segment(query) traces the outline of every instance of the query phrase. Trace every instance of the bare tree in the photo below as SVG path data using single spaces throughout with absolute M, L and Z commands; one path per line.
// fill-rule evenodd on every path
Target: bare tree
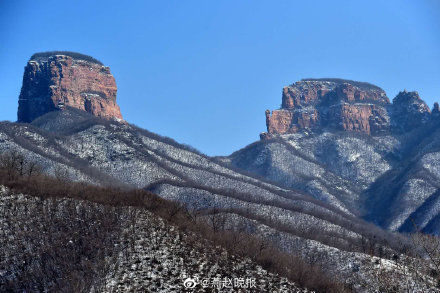
M 7 181 L 14 181 L 20 178 L 26 177 L 29 179 L 36 175 L 41 174 L 42 168 L 36 161 L 31 160 L 27 159 L 23 154 L 15 150 L 12 150 L 0 155 L 0 170 L 5 174 Z
M 214 207 L 211 212 L 209 216 L 209 218 L 210 224 L 214 232 L 215 233 L 221 230 L 224 230 L 224 228 L 226 224 L 226 218 L 225 214 L 221 213 L 220 212 L 218 208 Z

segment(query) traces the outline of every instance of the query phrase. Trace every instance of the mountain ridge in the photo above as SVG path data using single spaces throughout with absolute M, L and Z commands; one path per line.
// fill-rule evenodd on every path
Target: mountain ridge
M 310 79 L 301 80 L 283 88 L 281 108 L 273 111 L 265 110 L 267 131 L 260 134 L 261 139 L 267 139 L 274 135 L 289 134 L 304 130 L 318 132 L 326 129 L 365 133 L 369 135 L 378 135 L 388 133 L 407 132 L 414 128 L 421 126 L 435 115 L 431 115 L 431 110 L 419 96 L 417 92 L 400 91 L 391 104 L 385 92 L 379 87 L 368 83 L 334 78 Z

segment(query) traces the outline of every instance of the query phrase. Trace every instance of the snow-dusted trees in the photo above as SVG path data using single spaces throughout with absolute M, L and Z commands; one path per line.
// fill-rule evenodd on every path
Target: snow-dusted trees
M 19 177 L 25 177 L 29 178 L 38 174 L 41 172 L 41 166 L 38 165 L 38 163 L 32 160 L 28 160 L 25 156 L 17 151 L 9 151 L 0 155 L 0 171 L 3 177 L 4 176 L 10 181 L 17 179 Z

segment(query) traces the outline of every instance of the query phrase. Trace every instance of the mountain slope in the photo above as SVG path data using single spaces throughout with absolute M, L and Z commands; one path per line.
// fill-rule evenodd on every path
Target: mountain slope
M 267 271 L 248 258 L 232 254 L 224 249 L 218 247 L 190 232 L 185 232 L 146 210 L 127 206 L 112 207 L 87 201 L 64 198 L 39 198 L 11 192 L 0 185 L 0 229 L 2 249 L 0 255 L 0 290 L 7 292 L 50 290 L 72 292 L 181 292 L 186 289 L 184 285 L 185 280 L 190 279 L 197 281 L 196 290 L 203 290 L 205 284 L 207 290 L 218 288 L 226 292 L 233 292 L 239 288 L 252 290 L 269 291 L 279 290 L 296 291 L 300 288 L 288 280 Z M 225 278 L 233 280 L 243 279 L 239 286 L 235 283 L 223 285 Z M 212 280 L 217 279 L 222 280 L 218 283 L 201 284 L 202 279 Z
M 256 232 L 285 251 L 297 255 L 315 255 L 323 260 L 322 267 L 343 277 L 353 276 L 351 267 L 354 261 L 360 266 L 357 276 L 368 283 L 372 273 L 367 252 L 378 253 L 381 245 L 387 247 L 384 257 L 391 257 L 394 251 L 399 251 L 403 238 L 393 235 L 367 224 L 353 215 L 342 205 L 350 206 L 341 198 L 338 204 L 323 202 L 303 192 L 280 186 L 232 169 L 221 162 L 205 156 L 177 143 L 126 123 L 100 119 L 81 113 L 82 120 L 78 123 L 75 119 L 77 112 L 67 109 L 46 114 L 31 124 L 2 123 L 1 134 L 3 139 L 0 145 L 1 150 L 17 150 L 24 153 L 26 157 L 37 160 L 49 174 L 62 175 L 74 180 L 84 180 L 96 184 L 145 188 L 167 199 L 179 201 L 201 216 L 227 220 L 233 229 L 243 229 L 251 233 Z M 336 256 L 328 251 L 337 252 L 339 261 L 337 268 L 333 261 Z M 352 256 L 353 252 L 359 252 L 359 261 L 355 261 Z M 370 242 L 370 248 L 366 248 L 365 241 Z M 342 181 L 340 177 L 335 176 L 335 180 Z
M 440 128 L 440 117 L 437 103 L 432 112 L 416 92 L 400 92 L 390 104 L 384 92 L 376 87 L 367 87 L 353 81 L 326 79 L 311 79 L 298 82 L 284 88 L 282 109 L 266 113 L 268 132 L 262 135 L 262 140 L 248 146 L 220 160 L 248 172 L 252 172 L 288 188 L 301 190 L 327 203 L 377 224 L 386 229 L 405 232 L 419 230 L 440 234 L 438 202 L 438 194 L 440 170 L 436 162 L 439 156 L 438 132 Z M 377 113 L 365 109 L 378 105 L 383 108 Z M 346 109 L 336 113 L 331 109 L 336 108 Z M 378 121 L 387 121 L 379 127 Z
M 426 126 L 425 131 L 417 130 L 406 135 L 396 136 L 368 136 L 343 132 L 335 133 L 294 134 L 255 143 L 222 160 L 247 171 L 256 173 L 287 187 L 300 189 L 332 205 L 347 208 L 349 212 L 361 216 L 387 229 L 403 231 L 415 231 L 414 223 L 422 230 L 432 233 L 439 233 L 440 229 L 436 219 L 439 214 L 437 199 L 438 195 L 440 172 L 437 162 L 439 157 L 439 122 L 434 121 Z

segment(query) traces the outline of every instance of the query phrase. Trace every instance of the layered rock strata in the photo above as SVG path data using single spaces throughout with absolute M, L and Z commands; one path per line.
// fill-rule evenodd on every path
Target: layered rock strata
M 271 111 L 265 110 L 267 131 L 260 135 L 262 139 L 269 138 L 274 135 L 291 134 L 302 130 L 309 131 L 320 131 L 327 128 L 362 133 L 370 135 L 375 135 L 395 131 L 399 132 L 410 131 L 428 121 L 431 114 L 429 107 L 420 98 L 417 92 L 402 92 L 394 99 L 392 104 L 384 91 L 380 88 L 371 84 L 360 82 L 338 79 L 306 79 L 283 88 L 281 109 Z M 438 113 L 438 105 L 434 107 L 433 113 Z
M 30 122 L 48 112 L 69 107 L 83 110 L 95 116 L 106 118 L 123 119 L 116 101 L 117 88 L 115 80 L 108 67 L 104 66 L 98 61 L 88 56 L 76 53 L 55 53 L 49 54 L 42 53 L 33 55 L 25 68 L 21 92 L 19 97 L 18 122 Z

